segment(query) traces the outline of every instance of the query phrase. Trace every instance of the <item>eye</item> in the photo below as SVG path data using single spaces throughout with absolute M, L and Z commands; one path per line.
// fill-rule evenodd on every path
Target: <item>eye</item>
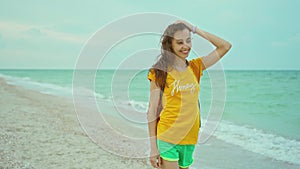
M 183 44 L 183 42 L 182 41 L 178 41 L 177 44 Z
M 191 39 L 187 39 L 186 42 L 187 43 L 191 43 Z

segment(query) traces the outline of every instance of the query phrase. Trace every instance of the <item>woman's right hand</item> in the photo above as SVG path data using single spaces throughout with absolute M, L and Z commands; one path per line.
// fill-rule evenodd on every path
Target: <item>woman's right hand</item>
M 175 24 L 182 23 L 186 26 L 187 26 L 190 31 L 192 31 L 193 27 L 193 25 L 188 22 L 184 20 L 179 20 L 175 21 Z
M 152 166 L 156 168 L 160 168 L 161 166 L 161 160 L 159 152 L 157 148 L 151 148 L 150 157 L 150 161 Z

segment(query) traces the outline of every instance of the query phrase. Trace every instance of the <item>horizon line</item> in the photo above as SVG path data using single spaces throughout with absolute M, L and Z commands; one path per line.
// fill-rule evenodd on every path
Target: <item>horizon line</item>
M 115 69 L 111 68 L 103 69 L 79 69 L 63 68 L 0 68 L 0 71 L 11 70 L 149 70 L 147 69 Z M 300 69 L 224 69 L 224 71 L 300 71 Z M 210 71 L 221 71 L 223 70 L 215 69 L 210 69 Z

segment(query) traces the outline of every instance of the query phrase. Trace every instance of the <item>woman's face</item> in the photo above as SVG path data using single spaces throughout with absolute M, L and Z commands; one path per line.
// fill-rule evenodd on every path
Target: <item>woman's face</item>
M 187 29 L 183 29 L 185 30 L 180 30 L 174 33 L 174 36 L 172 40 L 172 47 L 175 54 L 177 56 L 182 59 L 186 59 L 187 58 L 192 46 L 191 42 L 191 38 L 190 31 Z

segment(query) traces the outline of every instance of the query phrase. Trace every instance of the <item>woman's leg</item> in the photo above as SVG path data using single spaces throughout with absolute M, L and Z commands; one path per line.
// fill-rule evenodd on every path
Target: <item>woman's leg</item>
M 179 161 L 169 161 L 162 159 L 162 169 L 179 169 L 178 162 Z

